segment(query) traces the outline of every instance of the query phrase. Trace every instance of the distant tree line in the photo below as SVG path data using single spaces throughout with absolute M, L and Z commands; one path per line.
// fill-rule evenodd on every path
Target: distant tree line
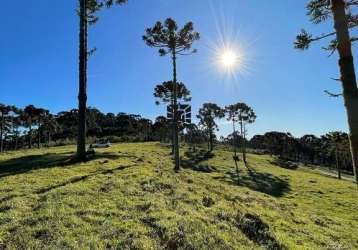
M 353 174 L 353 166 L 350 151 L 349 138 L 347 133 L 341 132 L 331 132 L 325 135 L 318 137 L 314 135 L 305 135 L 299 138 L 294 137 L 290 133 L 278 132 L 274 131 L 272 132 L 268 132 L 263 135 L 254 135 L 249 142 L 248 142 L 251 148 L 261 150 L 261 152 L 276 155 L 282 160 L 289 161 L 301 162 L 305 164 L 311 164 L 325 166 L 337 169 L 339 175 L 340 176 L 341 170 Z
M 300 162 L 307 164 L 313 164 L 336 168 L 340 171 L 353 172 L 353 167 L 350 155 L 349 138 L 347 133 L 339 132 L 332 132 L 319 137 L 312 135 L 305 135 L 300 138 L 296 138 L 289 133 L 279 132 L 268 132 L 263 135 L 254 135 L 250 141 L 246 139 L 247 131 L 246 124 L 253 123 L 256 117 L 252 109 L 244 103 L 240 103 L 221 108 L 213 103 L 204 103 L 197 116 L 198 124 L 184 124 L 180 126 L 179 138 L 193 149 L 200 145 L 207 144 L 208 151 L 212 151 L 215 143 L 219 143 L 215 134 L 218 129 L 216 119 L 221 119 L 225 117 L 233 122 L 233 132 L 226 137 L 221 138 L 220 142 L 229 145 L 235 149 L 241 148 L 244 154 L 246 146 L 259 152 L 276 155 L 282 160 Z M 74 109 L 53 114 L 48 110 L 29 105 L 22 109 L 11 105 L 0 104 L 0 151 L 46 146 L 74 144 L 78 134 L 78 110 Z M 163 116 L 159 116 L 153 121 L 139 115 L 123 113 L 103 113 L 95 108 L 89 107 L 86 111 L 87 138 L 108 138 L 113 142 L 136 142 L 151 141 L 172 142 L 172 122 Z M 235 128 L 236 121 L 240 126 L 239 132 Z
M 14 106 L 0 104 L 0 151 L 37 147 L 68 144 L 74 144 L 78 133 L 78 109 L 74 109 L 67 111 L 63 111 L 56 114 L 51 114 L 48 110 L 29 105 L 22 109 Z M 144 118 L 139 115 L 123 113 L 113 114 L 115 113 L 101 113 L 98 109 L 89 107 L 86 111 L 86 117 L 87 137 L 90 138 L 110 138 L 112 142 L 144 141 L 159 140 L 163 141 L 167 140 L 169 131 L 167 119 L 164 117 L 159 117 L 154 121 Z

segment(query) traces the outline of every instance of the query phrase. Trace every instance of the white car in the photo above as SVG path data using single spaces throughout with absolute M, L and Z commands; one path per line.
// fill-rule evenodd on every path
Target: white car
M 90 145 L 90 148 L 108 148 L 112 145 L 111 144 L 108 140 L 102 141 L 104 140 L 99 140 L 101 141 L 97 141 L 96 143 Z

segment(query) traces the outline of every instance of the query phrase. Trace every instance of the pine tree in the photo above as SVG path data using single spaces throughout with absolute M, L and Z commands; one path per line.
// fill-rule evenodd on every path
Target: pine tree
M 200 125 L 205 128 L 209 137 L 209 140 L 208 149 L 210 152 L 213 151 L 214 145 L 214 140 L 215 136 L 214 131 L 218 129 L 218 127 L 215 121 L 216 118 L 220 118 L 224 117 L 224 110 L 221 109 L 217 104 L 211 103 L 204 103 L 197 116 L 199 120 L 199 125 Z
M 248 104 L 242 103 L 236 103 L 238 104 L 229 105 L 225 107 L 225 111 L 227 115 L 228 120 L 233 122 L 233 135 L 235 136 L 236 133 L 235 128 L 235 123 L 239 122 L 240 128 L 240 133 L 242 140 L 241 147 L 242 145 L 243 160 L 245 164 L 247 164 L 246 153 L 246 132 L 247 134 L 246 125 L 249 124 L 254 123 L 256 119 L 256 115 L 252 108 L 247 105 Z
M 143 38 L 147 45 L 151 47 L 158 48 L 160 56 L 164 56 L 170 54 L 172 58 L 173 72 L 173 105 L 174 109 L 173 116 L 173 126 L 172 130 L 173 134 L 174 154 L 175 162 L 175 169 L 177 172 L 180 168 L 179 147 L 178 122 L 177 108 L 178 110 L 177 95 L 178 90 L 177 87 L 177 66 L 176 62 L 178 56 L 191 54 L 197 52 L 192 47 L 193 42 L 199 39 L 200 37 L 199 33 L 194 31 L 194 27 L 192 22 L 188 22 L 183 28 L 179 29 L 177 23 L 169 17 L 164 23 L 158 22 L 151 28 L 146 28 L 146 33 Z

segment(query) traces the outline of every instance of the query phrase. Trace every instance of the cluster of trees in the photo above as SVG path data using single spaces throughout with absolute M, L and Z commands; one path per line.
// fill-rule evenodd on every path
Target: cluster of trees
M 296 138 L 289 133 L 287 133 L 272 131 L 274 132 L 268 132 L 263 135 L 254 135 L 249 142 L 248 142 L 251 148 L 261 150 L 272 155 L 277 155 L 281 160 L 299 162 L 336 168 L 338 172 L 338 177 L 341 178 L 341 170 L 351 174 L 353 171 L 352 159 L 350 154 L 349 137 L 347 133 L 339 132 L 331 132 L 320 137 L 313 135 L 305 135 L 300 138 Z
M 73 142 L 77 138 L 78 132 L 78 118 L 79 112 L 76 108 L 69 111 L 60 112 L 57 114 L 51 114 L 48 110 L 29 105 L 23 109 L 13 106 L 0 104 L 0 151 L 9 150 L 14 150 L 22 148 L 30 148 L 34 146 L 40 147 L 44 145 L 48 146 L 53 145 Z M 134 141 L 167 140 L 168 136 L 168 125 L 169 123 L 165 117 L 159 117 L 153 122 L 149 119 L 144 118 L 139 115 L 121 113 L 115 114 L 111 113 L 103 114 L 98 109 L 90 107 L 86 109 L 86 123 L 87 137 L 99 138 L 106 137 L 111 137 L 112 141 Z

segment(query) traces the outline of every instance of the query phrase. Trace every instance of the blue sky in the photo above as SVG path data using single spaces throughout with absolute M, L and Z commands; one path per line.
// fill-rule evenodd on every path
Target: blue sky
M 155 105 L 153 97 L 153 86 L 171 78 L 171 65 L 168 57 L 160 57 L 155 49 L 147 47 L 141 39 L 146 27 L 152 26 L 156 21 L 171 17 L 181 25 L 188 21 L 193 21 L 196 29 L 201 35 L 201 39 L 194 46 L 199 52 L 193 56 L 180 58 L 178 64 L 178 79 L 185 83 L 192 92 L 192 103 L 194 112 L 205 102 L 214 102 L 222 106 L 237 102 L 245 102 L 254 108 L 258 117 L 257 122 L 249 127 L 250 135 L 273 130 L 289 131 L 298 136 L 309 133 L 322 134 L 334 130 L 347 130 L 345 112 L 342 98 L 329 98 L 323 91 L 340 92 L 340 85 L 329 78 L 339 76 L 336 56 L 329 57 L 320 47 L 325 44 L 317 44 L 308 51 L 302 52 L 293 49 L 293 42 L 300 29 L 304 27 L 319 34 L 325 31 L 331 30 L 332 24 L 312 26 L 305 15 L 305 0 L 287 1 L 283 0 L 130 0 L 128 4 L 124 6 L 102 11 L 97 25 L 90 28 L 89 39 L 90 46 L 96 46 L 98 50 L 94 56 L 90 58 L 88 76 L 88 105 L 97 107 L 104 112 L 126 112 L 139 114 L 152 119 L 164 113 L 165 109 Z M 76 14 L 77 0 L 47 0 L 25 1 L 2 0 L 0 29 L 2 34 L 0 41 L 0 103 L 13 104 L 22 107 L 28 104 L 44 107 L 54 112 L 76 108 L 77 104 L 78 74 L 78 18 Z M 220 47 L 222 37 L 241 48 L 244 59 L 245 70 L 239 69 L 234 77 L 228 77 L 213 63 L 217 54 L 212 48 L 214 43 Z M 220 134 L 227 134 L 232 127 L 223 120 L 220 123 Z

